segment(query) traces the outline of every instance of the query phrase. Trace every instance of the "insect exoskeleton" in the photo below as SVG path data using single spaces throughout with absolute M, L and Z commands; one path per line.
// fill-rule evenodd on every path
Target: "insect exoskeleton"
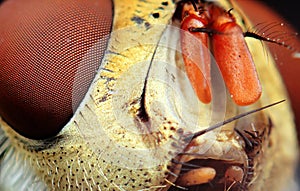
M 245 40 L 243 31 L 232 14 L 231 15 L 231 10 L 225 10 L 221 7 L 215 4 L 202 3 L 198 4 L 194 3 L 197 1 L 189 1 L 195 5 L 191 6 L 184 4 L 182 10 L 182 14 L 181 29 L 190 33 L 201 42 L 195 42 L 201 45 L 198 46 L 205 46 L 199 48 L 197 47 L 191 37 L 182 32 L 181 41 L 182 52 L 185 63 L 186 71 L 197 95 L 202 102 L 209 103 L 211 99 L 210 76 L 210 67 L 211 63 L 208 50 L 208 38 L 210 38 L 213 55 L 221 71 L 225 82 L 234 101 L 239 105 L 248 105 L 253 103 L 258 100 L 261 94 L 261 87 L 252 57 Z
M 149 1 L 133 0 L 110 0 L 68 1 L 48 1 L 30 0 L 34 3 L 23 6 L 22 2 L 7 0 L 0 8 L 15 16 L 10 17 L 0 11 L 0 21 L 7 26 L 0 29 L 0 66 L 6 70 L 0 72 L 0 88 L 0 102 L 1 125 L 0 136 L 0 190 L 6 186 L 14 189 L 51 190 L 207 190 L 215 191 L 262 190 L 274 190 L 291 178 L 296 151 L 292 119 L 288 102 L 278 101 L 286 98 L 284 86 L 274 64 L 272 57 L 264 58 L 267 51 L 260 46 L 261 42 L 255 39 L 244 39 L 245 29 L 251 26 L 232 1 L 153 0 Z M 279 165 L 284 165 L 283 174 L 279 173 Z M 281 126 L 285 126 L 284 133 L 278 130 Z M 43 123 L 47 120 L 61 123 Z M 17 111 L 12 105 L 22 109 Z M 273 174 L 278 175 L 273 182 Z
M 186 0 L 178 2 L 177 10 L 173 18 L 178 27 L 181 27 L 181 45 L 185 69 L 196 95 L 201 102 L 207 104 L 214 100 L 212 92 L 213 88 L 210 84 L 215 76 L 211 76 L 210 66 L 212 62 L 208 50 L 210 49 L 216 63 L 219 67 L 234 104 L 228 100 L 235 111 L 230 111 L 225 115 L 232 115 L 236 112 L 245 111 L 245 108 L 235 106 L 235 104 L 249 108 L 260 105 L 270 91 L 269 86 L 262 97 L 262 85 L 259 79 L 262 75 L 256 72 L 265 67 L 259 66 L 254 62 L 271 62 L 262 58 L 265 57 L 253 49 L 254 43 L 245 39 L 247 35 L 244 24 L 248 22 L 246 18 L 240 15 L 239 9 L 227 2 L 221 1 L 215 2 Z M 267 160 L 278 145 L 274 144 L 278 132 L 273 132 L 274 125 L 273 120 L 278 122 L 273 115 L 266 112 L 260 112 L 246 119 L 240 119 L 234 124 L 230 126 L 223 126 L 222 130 L 216 134 L 215 138 L 211 137 L 214 143 L 209 144 L 210 141 L 201 137 L 194 137 L 181 153 L 173 161 L 173 166 L 166 182 L 173 182 L 170 190 L 178 190 L 188 188 L 188 190 L 262 190 L 273 187 L 264 182 L 273 175 L 271 175 L 272 170 L 263 171 L 264 165 L 277 166 L 277 162 Z M 250 34 L 253 38 L 268 41 L 256 34 Z M 292 167 L 294 164 L 295 158 L 291 157 L 287 160 Z M 289 134 L 295 138 L 293 125 L 291 125 Z M 286 144 L 291 144 L 295 149 L 295 142 L 292 141 Z M 282 181 L 283 177 L 279 175 L 278 180 Z M 281 81 L 279 76 L 278 79 L 271 79 Z M 204 148 L 209 145 L 209 149 Z

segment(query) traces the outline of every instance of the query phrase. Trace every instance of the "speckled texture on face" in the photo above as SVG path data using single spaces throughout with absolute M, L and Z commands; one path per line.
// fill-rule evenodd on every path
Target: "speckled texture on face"
M 29 144 L 26 139 L 19 139 L 15 137 L 13 143 L 19 150 L 28 150 L 24 153 L 25 157 L 21 159 L 30 161 L 30 164 L 36 167 L 35 171 L 40 179 L 46 182 L 48 186 L 55 190 L 72 190 L 76 189 L 85 190 L 101 190 L 105 189 L 112 190 L 118 190 L 121 188 L 128 190 L 143 188 L 150 188 L 156 185 L 158 186 L 163 184 L 163 180 L 159 177 L 164 177 L 167 172 L 166 165 L 157 166 L 150 169 L 128 169 L 120 167 L 116 164 L 112 164 L 101 157 L 101 155 L 96 155 L 84 142 L 80 137 L 76 136 L 76 132 L 72 132 L 72 138 L 67 135 L 57 142 L 55 140 L 53 147 L 45 149 L 41 148 L 44 143 L 35 142 L 34 147 L 28 148 Z M 14 135 L 15 133 L 9 131 L 10 135 Z M 68 141 L 67 145 L 64 139 Z
M 172 137 L 178 138 L 178 124 L 172 122 L 165 117 L 161 116 L 160 112 L 157 114 L 161 120 L 158 125 L 158 129 L 149 135 L 141 136 L 133 136 L 137 133 L 129 131 L 120 124 L 113 122 L 114 119 L 112 115 L 108 119 L 106 114 L 110 111 L 114 112 L 115 102 L 109 94 L 113 91 L 118 78 L 131 66 L 140 61 L 143 61 L 151 57 L 155 44 L 142 47 L 129 47 L 129 50 L 122 50 L 122 46 L 118 44 L 114 45 L 114 39 L 112 39 L 110 51 L 103 62 L 104 70 L 99 69 L 100 73 L 96 76 L 95 85 L 85 99 L 85 104 L 82 104 L 75 115 L 58 136 L 50 140 L 34 141 L 21 137 L 9 129 L 8 125 L 3 122 L 3 128 L 8 130 L 13 145 L 21 150 L 25 151 L 25 159 L 29 161 L 34 167 L 38 177 L 45 182 L 51 189 L 58 190 L 72 190 L 76 189 L 87 190 L 132 190 L 146 188 L 164 187 L 164 178 L 168 172 L 167 167 L 170 163 L 170 160 L 164 160 L 157 165 L 144 168 L 139 167 L 140 163 L 128 158 L 132 164 L 136 162 L 137 166 L 127 168 L 122 163 L 121 159 L 125 159 L 130 156 L 130 152 L 127 156 L 122 156 L 120 160 L 115 160 L 114 156 L 118 154 L 114 150 L 114 144 L 108 144 L 104 142 L 105 147 L 100 149 L 94 144 L 99 144 L 98 136 L 90 138 L 87 130 L 96 131 L 99 124 L 96 122 L 100 119 L 105 119 L 103 122 L 108 124 L 113 121 L 112 125 L 104 126 L 105 133 L 109 136 L 103 141 L 117 142 L 121 148 L 139 148 L 144 149 L 150 147 L 154 148 L 158 145 L 163 144 Z M 162 28 L 158 31 L 151 30 L 151 24 L 164 23 L 171 18 L 174 8 L 174 4 L 170 1 L 162 3 L 158 1 L 151 4 L 152 9 L 145 9 L 150 6 L 145 2 L 134 2 L 132 5 L 122 1 L 115 1 L 115 14 L 113 31 L 121 28 L 133 26 L 138 32 L 147 29 L 141 37 L 152 34 L 154 40 L 158 38 L 163 30 Z M 130 13 L 134 11 L 139 14 L 134 17 L 130 14 L 120 14 L 124 12 Z M 137 59 L 122 59 L 121 53 L 126 58 L 125 54 Z M 122 39 L 125 34 L 120 33 L 116 40 Z M 139 53 L 133 56 L 133 52 Z M 168 144 L 170 147 L 171 143 L 169 140 Z M 149 157 L 150 164 L 151 157 Z

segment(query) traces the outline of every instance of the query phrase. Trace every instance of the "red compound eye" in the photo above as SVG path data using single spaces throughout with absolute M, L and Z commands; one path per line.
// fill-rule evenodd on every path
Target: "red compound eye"
M 111 27 L 112 19 L 112 2 L 108 0 L 81 0 L 77 1 L 69 0 L 48 0 L 44 1 L 36 0 L 8 0 L 0 5 L 0 116 L 16 131 L 27 138 L 42 139 L 56 135 L 70 119 L 81 101 L 85 95 L 99 65 L 103 56 Z

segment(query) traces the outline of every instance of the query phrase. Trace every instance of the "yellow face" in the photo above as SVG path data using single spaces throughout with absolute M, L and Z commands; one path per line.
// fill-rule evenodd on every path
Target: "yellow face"
M 190 136 L 227 119 L 252 110 L 287 98 L 286 91 L 273 59 L 259 40 L 253 39 L 246 40 L 258 73 L 262 88 L 262 95 L 255 103 L 241 107 L 233 102 L 216 64 L 212 63 L 211 81 L 212 85 L 212 103 L 204 104 L 198 98 L 186 73 L 180 42 L 180 19 L 173 16 L 180 7 L 171 0 L 135 1 L 113 0 L 113 16 L 111 33 L 101 38 L 109 40 L 97 72 L 82 100 L 74 106 L 74 113 L 57 135 L 43 139 L 32 139 L 24 137 L 15 131 L 3 117 L 0 122 L 1 127 L 0 136 L 0 190 L 27 188 L 31 190 L 80 190 L 179 190 L 183 189 L 230 190 L 238 190 L 242 188 L 253 191 L 260 190 L 284 190 L 285 186 L 292 180 L 298 152 L 295 129 L 288 100 L 278 105 L 233 121 L 202 135 Z M 92 43 L 81 59 L 78 70 L 74 78 L 73 95 L 80 86 L 74 82 L 80 79 L 92 56 L 97 54 L 104 40 L 100 40 Z M 227 10 L 234 8 L 231 13 L 244 31 L 252 25 L 235 4 L 225 0 L 211 2 Z M 25 175 L 16 177 L 16 173 Z

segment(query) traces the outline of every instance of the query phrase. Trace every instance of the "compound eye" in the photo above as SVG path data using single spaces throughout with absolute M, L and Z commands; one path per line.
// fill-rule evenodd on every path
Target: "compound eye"
M 86 1 L 60 0 L 43 1 L 37 0 L 7 0 L 0 5 L 0 117 L 18 133 L 28 138 L 35 139 L 45 139 L 56 135 L 65 126 L 84 97 L 95 74 L 100 65 L 106 46 L 112 23 L 113 8 L 111 0 L 90 0 Z

